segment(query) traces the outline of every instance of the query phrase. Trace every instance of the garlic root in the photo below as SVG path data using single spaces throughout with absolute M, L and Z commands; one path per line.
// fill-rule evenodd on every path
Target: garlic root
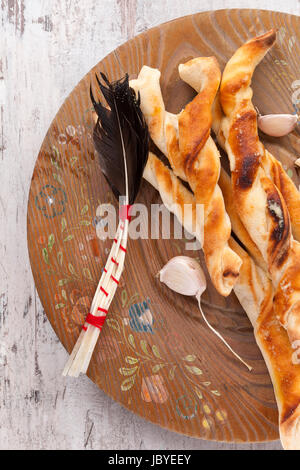
M 201 297 L 207 286 L 205 275 L 200 265 L 195 259 L 185 256 L 178 256 L 171 259 L 161 270 L 158 274 L 161 282 L 165 283 L 170 289 L 183 295 L 191 296 L 195 296 L 198 302 L 200 312 L 206 324 L 213 332 L 227 347 L 237 359 L 238 359 L 251 371 L 252 367 L 245 362 L 231 347 L 217 330 L 212 327 L 208 321 L 201 307 Z

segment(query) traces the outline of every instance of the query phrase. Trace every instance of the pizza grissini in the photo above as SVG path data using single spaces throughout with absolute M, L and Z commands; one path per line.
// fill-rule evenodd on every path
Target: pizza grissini
M 273 384 L 279 412 L 279 425 L 281 440 L 285 449 L 300 449 L 300 366 L 292 363 L 291 358 L 294 353 L 292 349 L 286 332 L 277 320 L 272 304 L 273 296 L 273 286 L 265 271 L 258 266 L 246 252 L 231 238 L 229 244 L 243 261 L 240 271 L 240 275 L 234 287 L 234 291 L 252 323 L 256 340 L 266 362 Z M 162 200 L 167 202 L 167 206 L 172 212 L 172 207 L 176 207 L 178 200 L 180 205 L 187 204 L 195 205 L 196 201 L 193 195 L 180 181 L 169 168 L 164 165 L 154 154 L 150 153 L 144 173 L 144 178 L 159 191 Z M 189 231 L 189 227 L 193 226 L 193 221 L 188 219 L 193 217 L 195 207 L 190 213 L 189 217 L 185 218 L 184 223 L 185 228 Z
M 233 197 L 238 215 L 245 228 L 262 255 L 270 273 L 275 291 L 274 308 L 281 323 L 287 330 L 292 345 L 296 348 L 300 337 L 300 256 L 299 243 L 293 239 L 292 230 L 298 239 L 300 223 L 299 214 L 300 203 L 299 194 L 280 164 L 264 147 L 259 140 L 257 126 L 257 115 L 252 103 L 251 81 L 255 68 L 275 42 L 276 32 L 272 30 L 262 36 L 252 39 L 242 46 L 227 63 L 223 75 L 219 95 L 220 105 L 217 100 L 214 105 L 214 127 L 220 144 L 225 147 L 230 161 L 233 190 Z M 201 69 L 197 69 L 197 64 L 195 60 L 192 67 L 185 64 L 179 68 L 181 78 L 197 90 L 201 81 Z
M 147 66 L 143 67 L 137 79 L 130 82 L 131 87 L 141 94 L 141 107 L 149 127 L 151 137 L 156 145 L 168 158 L 175 175 L 188 182 L 193 191 L 197 204 L 204 205 L 204 232 L 203 249 L 208 270 L 213 283 L 220 294 L 224 296 L 229 295 L 238 277 L 241 261 L 234 251 L 229 247 L 228 242 L 231 232 L 230 220 L 225 210 L 223 197 L 218 182 L 220 171 L 220 155 L 210 135 L 212 117 L 211 108 L 220 83 L 220 72 L 216 59 L 212 57 L 199 59 L 202 69 L 202 85 L 201 90 L 195 99 L 178 115 L 168 113 L 165 109 L 159 82 L 160 78 L 160 72 Z
M 251 81 L 255 68 L 275 42 L 276 38 L 276 31 L 272 30 L 267 33 L 249 41 L 240 48 L 236 52 L 226 65 L 221 82 L 220 93 L 220 102 L 224 115 L 221 126 L 225 139 L 225 146 L 230 162 L 233 193 L 238 214 L 249 234 L 259 249 L 268 266 L 271 275 L 274 288 L 274 310 L 281 323 L 287 330 L 292 346 L 296 347 L 300 338 L 300 244 L 293 239 L 288 208 L 282 194 L 269 176 L 271 172 L 266 172 L 263 162 L 269 158 L 264 147 L 258 138 L 257 115 L 252 103 L 252 96 Z

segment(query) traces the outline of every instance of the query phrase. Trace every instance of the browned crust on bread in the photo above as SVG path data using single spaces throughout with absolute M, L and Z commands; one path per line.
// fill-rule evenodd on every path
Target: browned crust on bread
M 228 246 L 231 231 L 231 227 L 226 213 L 224 201 L 218 183 L 220 172 L 220 164 L 218 151 L 210 136 L 212 121 L 212 108 L 219 85 L 221 75 L 218 63 L 215 58 L 208 58 L 205 73 L 203 73 L 204 83 L 197 96 L 190 102 L 179 116 L 179 143 L 185 174 L 193 192 L 194 192 L 197 204 L 204 204 L 205 223 L 204 242 L 203 250 L 208 268 L 213 280 L 220 278 L 218 291 L 224 295 L 228 295 L 239 275 L 240 261 Z M 219 252 L 219 263 L 212 263 L 210 257 Z
M 264 297 L 262 301 L 257 297 L 257 280 L 253 272 L 254 265 L 250 258 L 246 253 L 232 238 L 229 245 L 236 251 L 243 261 L 238 282 L 252 297 L 254 302 L 259 308 L 259 313 L 254 327 L 256 339 L 264 357 L 272 380 L 279 411 L 279 422 L 281 438 L 285 448 L 290 449 L 300 449 L 300 429 L 298 429 L 300 416 L 300 365 L 293 364 L 291 359 L 293 352 L 287 332 L 280 324 L 273 306 L 273 291 L 271 282 L 267 282 L 264 292 Z M 247 312 L 250 316 L 251 312 Z
M 260 62 L 268 50 L 272 47 L 276 40 L 276 30 L 273 29 L 258 37 L 252 39 L 239 48 L 236 54 L 230 59 L 225 68 L 224 73 L 226 76 L 226 80 L 221 82 L 221 92 L 220 99 L 222 107 L 226 114 L 232 111 L 235 105 L 236 99 L 235 97 L 238 92 L 246 89 L 250 86 L 254 69 L 256 65 Z M 249 59 L 254 61 L 254 67 L 251 71 L 251 63 L 249 63 Z
M 234 171 L 232 173 L 233 183 L 236 190 L 246 190 L 251 188 L 256 176 L 260 164 L 261 148 L 257 132 L 257 116 L 254 109 L 247 109 L 247 103 L 242 103 L 238 115 L 231 124 L 228 141 L 231 148 L 236 158 Z
M 285 203 L 282 196 L 272 181 L 268 178 L 265 177 L 260 179 L 267 196 L 267 209 L 271 217 L 272 224 L 269 228 L 268 258 L 271 271 L 281 269 L 284 264 L 287 260 L 289 254 L 291 240 L 290 223 L 289 214 Z
M 280 425 L 286 424 L 287 426 L 291 426 L 294 419 L 299 416 L 300 394 L 300 365 L 296 365 L 292 363 L 291 359 L 293 351 L 286 330 L 280 325 L 273 308 L 269 306 L 263 306 L 259 319 L 257 334 L 260 343 L 264 349 L 264 354 L 268 356 L 268 360 L 272 366 L 272 373 L 276 394 L 280 402 Z
M 246 248 L 248 252 L 254 259 L 256 263 L 263 269 L 267 270 L 266 264 L 260 252 L 255 243 L 254 243 L 238 215 L 236 209 L 233 194 L 232 188 L 231 179 L 224 169 L 221 169 L 219 181 L 220 188 L 221 188 L 225 204 L 226 210 L 230 218 L 233 231 L 242 243 Z
M 281 163 L 269 152 L 266 150 L 265 154 L 262 160 L 262 164 L 264 168 L 266 173 L 272 180 L 278 189 L 280 191 L 287 206 L 290 216 L 292 231 L 294 238 L 298 241 L 300 241 L 300 193 L 291 179 L 287 174 L 283 168 Z

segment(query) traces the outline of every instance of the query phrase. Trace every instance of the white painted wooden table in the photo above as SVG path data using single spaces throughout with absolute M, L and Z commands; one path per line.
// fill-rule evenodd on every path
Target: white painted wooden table
M 0 449 L 250 449 L 281 449 L 280 443 L 249 445 L 231 445 L 201 441 L 174 434 L 157 427 L 132 414 L 110 399 L 84 376 L 76 380 L 62 378 L 61 373 L 67 357 L 45 316 L 35 288 L 29 264 L 26 240 L 26 221 L 27 199 L 31 176 L 40 145 L 52 119 L 65 98 L 86 72 L 109 52 L 132 36 L 155 25 L 183 15 L 212 9 L 246 7 L 272 9 L 300 15 L 300 0 L 239 0 L 84 0 L 2 0 L 0 45 L 0 306 Z

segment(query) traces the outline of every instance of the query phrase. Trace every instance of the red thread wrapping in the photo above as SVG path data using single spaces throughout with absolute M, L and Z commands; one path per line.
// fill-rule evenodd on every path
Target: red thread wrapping
M 100 289 L 107 297 L 109 295 L 107 291 L 101 286 Z
M 111 274 L 111 279 L 117 284 L 119 284 L 119 280 L 118 280 L 112 275 Z
M 112 256 L 111 261 L 117 265 L 119 264 Z
M 121 245 L 120 244 L 120 249 L 126 253 L 127 249 L 126 251 L 126 248 L 125 248 Z
M 95 316 L 90 313 L 89 313 L 86 318 L 85 322 L 101 330 L 103 325 L 104 325 L 106 317 L 106 315 L 104 316 Z M 83 327 L 85 331 L 86 331 L 86 327 Z
M 126 220 L 131 220 L 130 211 L 132 207 L 132 205 L 124 205 L 120 207 L 119 215 L 121 220 L 125 221 Z
M 108 310 L 101 307 L 100 308 L 99 306 L 97 310 L 103 312 L 107 314 L 108 312 Z

